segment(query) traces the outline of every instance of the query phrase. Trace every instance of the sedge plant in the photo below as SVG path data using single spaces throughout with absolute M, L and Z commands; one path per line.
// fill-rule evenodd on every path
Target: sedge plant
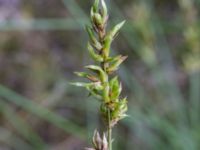
M 93 142 L 93 148 L 86 148 L 86 150 L 112 150 L 112 129 L 118 122 L 120 120 L 127 116 L 126 114 L 127 108 L 127 98 L 121 98 L 120 94 L 122 90 L 122 86 L 115 72 L 119 69 L 120 64 L 128 57 L 120 55 L 114 56 L 110 55 L 111 48 L 111 44 L 117 35 L 121 27 L 124 25 L 125 21 L 123 21 L 115 26 L 109 31 L 107 31 L 108 15 L 107 8 L 106 4 L 104 0 L 95 0 L 95 1 L 91 9 L 90 15 L 91 19 L 91 25 L 85 27 L 89 36 L 89 41 L 87 47 L 89 53 L 91 57 L 94 61 L 94 64 L 86 66 L 84 67 L 90 72 L 75 72 L 76 75 L 83 77 L 90 81 L 86 83 L 82 82 L 78 82 L 72 83 L 73 85 L 86 88 L 89 92 L 89 94 L 93 96 L 100 101 L 100 112 L 102 119 L 105 122 L 106 130 L 100 137 L 100 133 L 96 130 L 94 131 Z

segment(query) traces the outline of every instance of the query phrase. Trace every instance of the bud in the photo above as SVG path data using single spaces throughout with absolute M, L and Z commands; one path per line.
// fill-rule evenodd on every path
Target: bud
M 119 120 L 120 120 L 126 117 L 127 117 L 126 110 L 127 112 L 127 99 L 125 98 L 121 100 L 120 100 L 117 102 L 115 102 L 114 108 L 112 112 L 111 113 L 111 122 L 113 123 L 111 123 L 113 127 Z
M 94 132 L 93 138 L 93 142 L 94 148 L 85 148 L 85 150 L 108 150 L 108 143 L 106 138 L 105 133 L 103 133 L 103 137 L 101 138 L 99 133 L 96 129 Z
M 122 90 L 122 88 L 121 83 L 120 85 L 117 77 L 115 77 L 110 81 L 109 86 L 110 84 L 110 93 L 109 94 L 112 101 L 116 101 L 119 97 L 120 94 Z
M 92 7 L 90 12 L 91 18 L 91 20 L 93 20 L 94 14 L 97 13 L 98 13 L 99 0 L 95 0 L 95 1 Z
M 108 144 L 105 133 L 103 133 L 102 147 L 103 150 L 108 150 Z
M 97 27 L 103 24 L 103 20 L 101 15 L 98 13 L 94 13 L 93 18 L 92 18 L 94 23 Z
M 95 147 L 95 148 L 100 149 L 101 147 L 101 138 L 99 133 L 96 129 L 94 132 L 93 141 L 93 143 Z
M 94 148 L 86 149 L 87 150 L 108 150 L 108 143 L 106 138 L 105 133 L 103 133 L 103 137 L 101 138 L 99 133 L 96 129 L 94 132 L 93 138 L 93 142 Z

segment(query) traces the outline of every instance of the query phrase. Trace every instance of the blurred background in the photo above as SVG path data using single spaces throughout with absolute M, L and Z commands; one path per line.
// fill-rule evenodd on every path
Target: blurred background
M 84 90 L 67 84 L 72 81 L 82 81 L 73 74 L 74 71 L 82 71 L 84 65 L 91 64 L 86 47 L 88 38 L 83 26 L 89 23 L 89 11 L 94 0 L 0 0 L 0 150 L 80 150 L 91 145 L 91 139 L 94 129 L 102 127 L 101 120 L 97 111 L 99 104 L 94 98 L 87 97 L 88 93 Z M 128 95 L 129 117 L 120 122 L 114 130 L 114 150 L 200 150 L 200 144 L 200 28 L 200 0 L 107 0 L 110 16 L 110 24 L 108 28 L 125 19 L 126 23 L 112 46 L 114 54 L 128 55 L 128 58 L 118 72 L 123 85 L 123 96 Z

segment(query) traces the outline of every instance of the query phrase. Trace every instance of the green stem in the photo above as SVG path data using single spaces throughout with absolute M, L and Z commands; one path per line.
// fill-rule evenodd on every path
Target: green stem
M 110 110 L 108 110 L 108 144 L 109 150 L 112 150 L 112 132 L 111 121 L 110 114 Z

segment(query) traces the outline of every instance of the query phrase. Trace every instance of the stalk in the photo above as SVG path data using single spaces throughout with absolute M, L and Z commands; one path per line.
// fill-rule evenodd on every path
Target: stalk
M 126 114 L 127 108 L 127 99 L 120 96 L 122 89 L 121 83 L 119 82 L 118 77 L 115 73 L 119 68 L 120 64 L 128 57 L 120 55 L 116 56 L 110 56 L 111 44 L 121 28 L 124 25 L 125 21 L 123 21 L 116 25 L 108 32 L 107 31 L 108 16 L 106 4 L 104 0 L 98 1 L 100 0 L 95 0 L 94 4 L 91 9 L 91 15 L 90 13 L 91 21 L 91 25 L 85 27 L 89 35 L 88 50 L 91 57 L 94 61 L 96 65 L 89 65 L 84 68 L 89 69 L 90 73 L 84 72 L 76 72 L 75 74 L 81 77 L 87 78 L 90 82 L 86 83 L 80 82 L 72 83 L 73 85 L 81 87 L 85 87 L 89 92 L 89 94 L 100 100 L 101 104 L 100 107 L 100 111 L 102 119 L 105 122 L 107 130 L 107 137 L 104 132 L 102 136 L 100 136 L 99 132 L 95 130 L 93 138 L 93 144 L 94 148 L 86 148 L 86 150 L 112 150 L 112 129 L 118 122 L 120 120 L 127 116 Z
M 112 131 L 111 122 L 110 115 L 110 111 L 108 111 L 108 144 L 109 150 L 112 150 Z

